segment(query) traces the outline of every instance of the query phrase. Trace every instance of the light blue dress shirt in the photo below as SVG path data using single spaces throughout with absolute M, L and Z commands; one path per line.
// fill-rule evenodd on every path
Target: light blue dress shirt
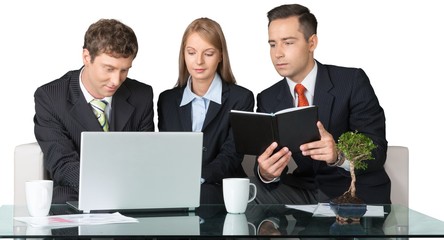
M 211 101 L 220 105 L 221 104 L 222 86 L 222 80 L 218 74 L 216 73 L 207 92 L 202 97 L 197 95 L 192 92 L 191 87 L 192 82 L 191 79 L 191 75 L 188 82 L 183 94 L 182 99 L 180 106 L 184 106 L 191 102 L 192 104 L 192 132 L 201 132 L 205 118 L 210 102 Z

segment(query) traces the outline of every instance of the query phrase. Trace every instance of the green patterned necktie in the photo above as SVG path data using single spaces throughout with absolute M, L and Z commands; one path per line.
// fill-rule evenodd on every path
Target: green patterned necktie
M 92 107 L 94 113 L 99 123 L 105 132 L 107 132 L 109 128 L 109 127 L 105 112 L 105 109 L 108 103 L 105 100 L 93 99 L 90 103 Z

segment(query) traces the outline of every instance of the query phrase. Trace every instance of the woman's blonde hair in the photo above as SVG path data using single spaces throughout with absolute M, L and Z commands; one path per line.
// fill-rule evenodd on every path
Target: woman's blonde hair
M 206 18 L 200 18 L 193 21 L 186 29 L 183 36 L 180 49 L 179 60 L 179 76 L 176 85 L 180 87 L 185 86 L 190 75 L 187 69 L 184 55 L 186 42 L 189 36 L 193 33 L 198 33 L 200 37 L 201 37 L 220 51 L 222 59 L 219 63 L 217 69 L 217 73 L 221 76 L 222 80 L 228 83 L 235 84 L 236 81 L 231 69 L 225 37 L 221 28 L 219 24 L 213 20 Z

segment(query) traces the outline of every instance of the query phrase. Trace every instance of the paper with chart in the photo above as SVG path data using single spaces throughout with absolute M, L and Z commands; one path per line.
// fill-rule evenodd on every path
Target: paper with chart
M 69 227 L 83 225 L 97 225 L 101 224 L 122 223 L 136 223 L 139 221 L 134 218 L 124 216 L 117 212 L 116 213 L 84 214 L 57 215 L 42 217 L 15 217 L 14 219 L 18 221 L 24 222 L 34 227 L 43 227 L 52 228 Z

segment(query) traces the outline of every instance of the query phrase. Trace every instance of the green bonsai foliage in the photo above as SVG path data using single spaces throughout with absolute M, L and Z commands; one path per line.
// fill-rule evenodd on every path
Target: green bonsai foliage
M 367 167 L 367 163 L 363 160 L 373 160 L 374 158 L 372 155 L 372 150 L 376 148 L 376 146 L 370 138 L 363 134 L 356 131 L 344 132 L 340 137 L 339 136 L 337 147 L 340 152 L 350 161 L 350 165 L 351 183 L 349 189 L 343 195 L 351 195 L 351 197 L 356 198 L 356 189 L 355 185 L 356 181 L 355 169 L 360 169 L 365 170 Z

